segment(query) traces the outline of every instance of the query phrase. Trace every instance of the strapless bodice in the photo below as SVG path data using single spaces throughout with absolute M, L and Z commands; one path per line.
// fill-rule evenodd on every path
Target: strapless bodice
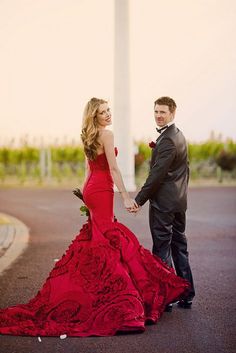
M 97 155 L 96 159 L 94 160 L 88 160 L 88 163 L 91 171 L 99 170 L 104 171 L 109 171 L 109 165 L 106 156 L 105 151 L 104 153 Z M 118 151 L 118 150 L 115 146 L 115 153 L 117 157 Z

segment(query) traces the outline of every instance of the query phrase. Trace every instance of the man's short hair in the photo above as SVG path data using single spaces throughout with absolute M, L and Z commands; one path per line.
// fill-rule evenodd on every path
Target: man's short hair
M 164 105 L 168 106 L 171 113 L 175 112 L 175 111 L 177 107 L 177 106 L 174 100 L 171 98 L 167 96 L 165 96 L 158 98 L 154 103 L 154 107 L 156 104 L 160 105 Z

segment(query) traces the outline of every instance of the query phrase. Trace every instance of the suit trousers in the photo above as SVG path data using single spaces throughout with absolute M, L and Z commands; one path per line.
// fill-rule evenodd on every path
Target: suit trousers
M 149 220 L 150 228 L 153 240 L 153 254 L 158 256 L 166 263 L 171 267 L 174 265 L 177 275 L 187 280 L 191 283 L 191 288 L 187 299 L 191 300 L 195 296 L 195 292 L 192 274 L 189 262 L 189 258 L 187 248 L 187 239 L 185 234 L 186 220 L 186 216 L 185 212 L 161 212 L 151 205 L 150 204 L 149 213 Z

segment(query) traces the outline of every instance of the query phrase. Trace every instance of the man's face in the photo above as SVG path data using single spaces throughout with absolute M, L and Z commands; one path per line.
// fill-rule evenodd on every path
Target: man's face
M 156 104 L 154 108 L 154 113 L 156 124 L 160 127 L 162 127 L 166 125 L 174 119 L 174 113 L 171 113 L 168 106 L 166 105 L 160 105 Z

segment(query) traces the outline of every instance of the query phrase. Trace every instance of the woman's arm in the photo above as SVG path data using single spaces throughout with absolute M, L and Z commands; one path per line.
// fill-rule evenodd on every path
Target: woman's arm
M 108 130 L 105 130 L 101 132 L 100 138 L 103 145 L 106 156 L 109 166 L 110 171 L 113 178 L 114 182 L 122 197 L 125 207 L 130 209 L 131 208 L 136 208 L 137 206 L 136 202 L 130 198 L 130 197 L 125 187 L 121 173 L 117 164 L 114 147 L 114 137 L 112 132 Z

